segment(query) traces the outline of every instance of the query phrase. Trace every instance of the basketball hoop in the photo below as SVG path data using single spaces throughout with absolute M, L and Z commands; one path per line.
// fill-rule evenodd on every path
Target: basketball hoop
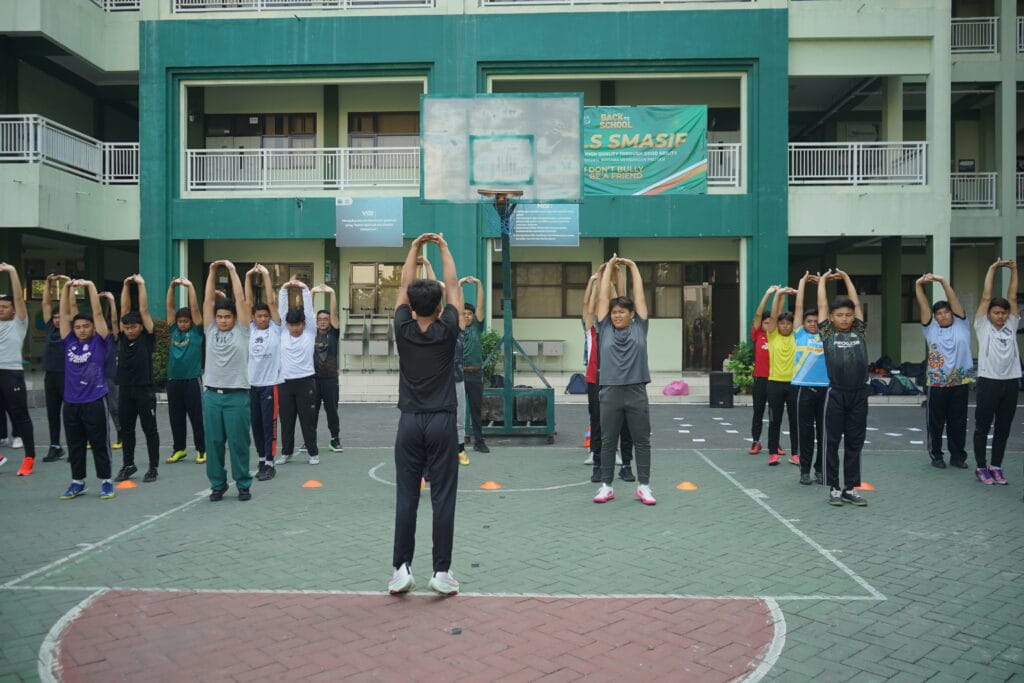
M 502 190 L 482 189 L 478 189 L 477 192 L 483 199 L 492 199 L 495 212 L 500 222 L 501 232 L 505 235 L 511 235 L 514 227 L 514 223 L 512 219 L 516 206 L 515 202 L 511 201 L 523 195 L 523 190 L 508 189 Z

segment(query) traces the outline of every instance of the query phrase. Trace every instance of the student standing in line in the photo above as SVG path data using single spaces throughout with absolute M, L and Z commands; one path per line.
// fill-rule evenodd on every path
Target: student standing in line
M 51 462 L 59 460 L 65 455 L 61 443 L 61 416 L 64 388 L 64 350 L 60 330 L 59 292 L 55 291 L 69 282 L 71 278 L 65 275 L 49 274 L 43 289 L 41 308 L 45 323 L 45 343 L 43 355 L 44 387 L 50 444 L 47 454 L 43 458 L 43 462 Z M 56 294 L 57 303 L 53 303 Z
M 280 353 L 281 383 L 278 388 L 282 439 L 281 455 L 275 460 L 278 465 L 289 462 L 293 456 L 296 418 L 299 423 L 308 454 L 309 465 L 316 465 L 320 463 L 316 432 L 317 402 L 318 392 L 314 366 L 314 349 L 316 334 L 314 311 L 311 291 L 302 281 L 291 280 L 280 287 L 278 298 L 278 313 L 285 323 L 280 335 Z M 302 297 L 303 309 L 289 309 L 289 292 L 290 288 L 300 288 Z
M 17 476 L 27 476 L 32 473 L 35 460 L 34 430 L 27 404 L 27 392 L 24 377 L 22 350 L 29 323 L 21 282 L 15 266 L 0 262 L 0 273 L 5 272 L 9 274 L 11 294 L 0 295 L 0 401 L 11 416 L 12 432 L 22 439 L 25 450 L 23 461 Z
M 753 414 L 751 428 L 751 446 L 747 453 L 755 455 L 761 452 L 760 439 L 763 427 L 763 418 L 767 400 L 767 385 L 770 372 L 770 358 L 767 335 L 774 327 L 770 312 L 766 310 L 768 300 L 781 286 L 773 285 L 766 290 L 752 320 L 750 333 L 754 356 L 752 393 L 753 405 Z
M 326 415 L 327 425 L 330 434 L 329 449 L 334 452 L 343 452 L 343 447 L 340 439 L 339 402 L 340 391 L 338 357 L 340 330 L 340 320 L 336 291 L 325 283 L 312 289 L 311 294 L 324 293 L 329 296 L 329 307 L 316 312 L 316 329 L 313 358 L 317 388 L 317 393 L 314 428 L 318 428 L 318 423 L 321 404 Z
M 465 283 L 476 284 L 476 305 L 463 301 L 460 313 L 464 337 L 463 346 L 463 372 L 467 402 L 469 406 L 470 420 L 473 433 L 473 450 L 480 453 L 489 453 L 490 449 L 486 444 L 482 430 L 481 420 L 483 397 L 483 361 L 481 336 L 483 332 L 483 323 L 485 316 L 485 303 L 483 285 L 478 278 L 470 276 L 465 279 Z M 461 284 L 458 296 L 462 297 Z
M 153 382 L 152 357 L 155 346 L 154 322 L 148 311 L 148 297 L 144 280 L 141 275 L 135 274 L 125 278 L 121 294 L 121 328 L 117 343 L 118 348 L 117 377 L 119 392 L 118 410 L 121 424 L 121 439 L 123 443 L 123 465 L 117 477 L 118 481 L 128 480 L 137 470 L 134 459 L 136 442 L 135 425 L 139 420 L 147 443 L 148 465 L 143 481 L 148 483 L 157 480 L 159 461 L 159 434 L 156 419 L 156 397 Z M 133 283 L 137 286 L 139 309 L 131 309 L 131 287 Z
M 105 400 L 108 415 L 113 427 L 112 433 L 108 430 L 108 434 L 113 438 L 110 448 L 116 450 L 122 449 L 121 432 L 121 424 L 119 412 L 119 401 L 120 389 L 117 382 L 117 342 L 120 335 L 118 309 L 114 295 L 110 292 L 100 292 L 101 305 L 106 300 L 107 310 L 104 314 L 102 310 L 98 313 L 104 317 L 111 339 L 111 348 L 110 353 L 106 355 L 104 370 L 108 389 Z M 71 304 L 73 312 L 77 315 L 77 302 L 73 300 Z
M 167 390 L 168 412 L 172 435 L 172 454 L 165 462 L 174 463 L 186 458 L 187 427 L 186 420 L 191 424 L 196 454 L 196 464 L 206 463 L 205 442 L 202 408 L 202 368 L 203 318 L 193 283 L 185 278 L 175 278 L 168 286 L 166 297 L 166 319 L 170 327 L 167 367 Z M 187 288 L 188 306 L 175 310 L 175 289 L 179 286 Z
M 818 329 L 822 341 L 830 385 L 827 392 L 824 418 L 826 435 L 825 480 L 829 488 L 829 505 L 838 506 L 848 503 L 858 506 L 867 506 L 867 501 L 854 489 L 861 484 L 861 452 L 865 439 L 868 408 L 868 370 L 866 328 L 858 295 L 849 275 L 839 269 L 819 275 L 818 292 L 818 310 L 829 310 L 828 319 L 819 323 Z M 829 305 L 825 283 L 829 280 L 843 280 L 846 286 L 847 296 L 837 296 Z M 841 487 L 838 467 L 838 452 L 840 439 L 844 445 L 843 482 Z
M 797 392 L 797 420 L 799 432 L 799 454 L 796 458 L 790 457 L 790 462 L 801 466 L 800 484 L 809 485 L 815 481 L 822 483 L 822 462 L 824 450 L 824 431 L 823 414 L 826 395 L 829 383 L 822 342 L 818 330 L 818 310 L 804 310 L 805 291 L 807 282 L 818 284 L 818 276 L 805 272 L 798 285 L 794 315 L 796 320 L 802 320 L 802 326 L 794 332 L 796 343 L 793 384 Z M 812 463 L 815 473 L 815 479 L 811 480 Z
M 413 240 L 402 269 L 402 278 L 397 296 L 394 322 L 399 359 L 399 408 L 401 412 L 395 442 L 396 500 L 393 559 L 394 572 L 387 588 L 392 595 L 413 590 L 415 583 L 411 570 L 415 546 L 416 523 L 422 477 L 429 472 L 431 501 L 433 510 L 433 572 L 427 588 L 448 597 L 459 593 L 459 584 L 451 572 L 452 551 L 458 474 L 456 411 L 453 365 L 459 326 L 460 287 L 453 258 L 442 235 L 426 232 Z M 436 244 L 440 250 L 444 288 L 436 280 L 416 277 L 417 259 L 422 246 L 428 243 Z
M 942 435 L 945 428 L 950 456 L 950 466 L 967 469 L 966 435 L 969 392 L 969 385 L 974 379 L 970 326 L 963 308 L 950 284 L 941 276 L 928 273 L 918 278 L 915 284 L 915 292 L 920 312 L 920 319 L 928 350 L 926 374 L 927 394 L 927 450 L 933 467 L 942 469 L 946 467 L 942 447 Z M 930 282 L 939 283 L 943 288 L 946 298 L 930 306 L 923 286 Z
M 797 294 L 797 290 L 790 288 L 782 288 L 776 291 L 771 310 L 771 325 L 767 335 L 770 359 L 770 372 L 767 385 L 767 398 L 769 409 L 769 434 L 768 438 L 769 454 L 768 466 L 777 466 L 785 452 L 781 447 L 781 427 L 783 410 L 787 412 L 791 445 L 790 464 L 799 464 L 799 431 L 797 419 L 796 391 L 792 385 L 796 348 L 796 341 L 793 335 L 794 317 L 791 312 L 782 310 L 786 295 Z
M 250 325 L 248 368 L 250 411 L 253 441 L 256 447 L 258 460 L 257 481 L 268 481 L 276 476 L 275 459 L 279 403 L 278 386 L 281 382 L 280 344 L 281 340 L 281 319 L 276 307 L 271 307 L 266 301 L 256 302 L 252 281 L 253 276 L 261 276 L 263 296 L 270 296 L 273 291 L 269 270 L 260 264 L 256 264 L 246 273 L 245 284 L 246 300 L 252 303 L 252 318 Z
M 60 297 L 60 326 L 65 352 L 65 381 L 63 417 L 72 482 L 61 498 L 67 500 L 77 498 L 86 492 L 86 443 L 91 444 L 97 477 L 101 480 L 100 499 L 111 499 L 115 497 L 111 476 L 111 462 L 108 444 L 108 429 L 104 397 L 107 391 L 105 371 L 105 357 L 115 352 L 101 309 L 100 298 L 93 283 L 86 280 L 70 280 L 65 284 Z M 71 301 L 76 287 L 86 287 L 93 314 L 72 313 Z
M 649 402 L 645 387 L 650 381 L 647 347 L 648 311 L 640 272 L 633 261 L 615 256 L 608 263 L 602 276 L 595 313 L 597 320 L 600 367 L 600 394 L 602 442 L 601 459 L 602 485 L 593 499 L 595 503 L 604 503 L 615 499 L 612 483 L 614 478 L 615 452 L 624 422 L 628 425 L 635 449 L 638 485 L 634 496 L 646 505 L 655 505 L 656 501 L 650 489 L 651 451 Z M 624 265 L 630 270 L 635 301 L 623 296 L 612 297 L 612 275 L 619 265 Z
M 211 488 L 210 501 L 221 501 L 228 488 L 225 464 L 225 445 L 230 449 L 231 467 L 240 501 L 250 501 L 252 477 L 249 471 L 250 421 L 248 367 L 248 342 L 250 331 L 251 310 L 234 264 L 227 260 L 218 260 L 210 264 L 205 290 L 203 316 L 206 326 L 205 366 L 203 407 L 207 457 L 206 472 Z M 221 265 L 228 270 L 235 300 L 216 297 L 216 273 Z
M 1007 440 L 1011 429 L 1022 376 L 1020 358 L 1016 338 L 1019 320 L 1018 306 L 1016 300 L 1018 281 L 1017 263 L 1013 260 L 997 260 L 989 268 L 986 274 L 983 293 L 976 314 L 974 325 L 978 340 L 978 377 L 973 445 L 976 463 L 976 478 L 983 484 L 1007 484 L 1002 467 Z M 999 268 L 1007 268 L 1010 273 L 1007 297 L 992 297 L 995 274 Z M 986 466 L 986 442 L 994 419 L 994 433 L 991 446 L 991 465 Z

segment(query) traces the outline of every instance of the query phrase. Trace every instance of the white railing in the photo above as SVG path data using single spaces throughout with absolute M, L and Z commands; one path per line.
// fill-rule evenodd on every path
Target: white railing
M 789 185 L 925 185 L 927 178 L 927 142 L 879 142 L 875 143 L 820 142 L 816 143 L 789 143 Z
M 951 53 L 995 53 L 998 48 L 998 17 L 980 17 L 976 18 L 952 18 L 951 23 Z
M 1016 17 L 1016 49 L 1018 54 L 1024 53 L 1024 17 Z
M 395 147 L 391 148 L 316 148 L 282 149 L 187 149 L 187 187 L 188 191 L 203 190 L 342 189 L 365 187 L 418 187 L 420 183 L 420 149 L 416 147 Z
M 172 8 L 175 13 L 195 12 L 262 11 L 315 10 L 335 10 L 397 8 L 431 8 L 435 6 L 435 0 L 173 0 Z
M 741 155 L 741 143 L 707 143 L 708 163 L 708 185 L 714 187 L 738 187 L 740 183 Z
M 138 184 L 138 143 L 105 143 L 43 117 L 30 115 L 0 115 L 0 162 L 42 162 L 70 173 L 106 184 Z
M 1017 172 L 1016 177 L 1016 208 L 1024 208 L 1024 173 Z
M 997 173 L 991 172 L 982 173 L 950 173 L 951 209 L 969 209 L 973 208 L 988 209 L 995 209 L 996 202 Z
M 751 3 L 757 0 L 479 0 L 482 7 L 493 6 L 538 5 L 582 5 L 605 4 L 619 4 L 623 5 L 638 4 L 680 4 L 696 2 L 716 2 Z
M 109 12 L 118 11 L 131 11 L 140 10 L 141 0 L 92 0 L 93 3 L 104 10 Z

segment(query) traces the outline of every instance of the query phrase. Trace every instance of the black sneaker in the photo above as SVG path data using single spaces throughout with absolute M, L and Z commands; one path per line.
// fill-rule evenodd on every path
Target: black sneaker
M 591 481 L 593 483 L 601 483 L 602 479 L 601 469 L 599 467 L 595 467 L 592 474 Z
M 60 460 L 64 454 L 62 447 L 58 445 L 51 445 L 45 457 L 41 460 L 44 462 L 52 462 Z
M 815 472 L 815 480 L 816 484 L 821 485 L 825 484 L 824 483 L 823 476 L 821 472 Z
M 799 480 L 799 483 L 803 485 L 811 485 L 813 482 L 809 472 L 801 472 Z
M 635 477 L 630 467 L 628 466 L 623 466 L 620 470 L 619 477 L 622 481 L 631 482 L 635 482 Z
M 238 497 L 239 501 L 249 501 L 252 497 L 250 490 L 251 489 L 238 487 Z
M 339 438 L 335 437 L 330 440 L 329 447 L 331 451 L 336 452 L 343 452 L 343 448 Z
M 831 488 L 828 501 L 830 505 L 837 506 L 843 506 L 843 494 L 840 490 L 835 488 Z
M 962 469 L 969 469 L 967 464 L 966 459 L 962 460 L 951 458 L 949 465 L 952 467 Z
M 155 468 L 149 468 L 146 472 L 143 479 L 144 483 L 150 483 L 154 481 L 158 478 L 158 470 Z
M 268 478 L 266 473 L 268 468 L 267 464 L 264 462 L 260 462 L 258 468 L 256 479 L 260 481 L 266 481 Z
M 138 470 L 134 464 L 128 464 L 123 466 L 116 476 L 115 480 L 119 482 L 130 479 Z
M 208 500 L 215 502 L 220 501 L 224 498 L 224 494 L 227 490 L 227 486 L 215 489 L 212 489 Z
M 474 451 L 481 453 L 489 453 L 490 450 L 484 441 L 479 441 L 474 443 Z
M 272 479 L 276 476 L 276 467 L 272 463 L 268 463 L 264 481 Z
M 868 505 L 868 501 L 855 491 L 851 490 L 841 492 L 841 497 L 842 501 L 861 507 Z
M 941 469 L 946 469 L 946 463 L 941 459 L 931 459 L 931 465 L 936 468 Z

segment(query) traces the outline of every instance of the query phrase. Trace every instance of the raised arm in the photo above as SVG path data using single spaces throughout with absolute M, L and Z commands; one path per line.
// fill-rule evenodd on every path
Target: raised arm
M 435 280 L 437 279 L 436 275 L 428 258 L 422 254 L 417 257 L 417 263 L 422 269 L 422 278 Z
M 635 262 L 629 259 L 619 259 L 621 263 L 625 265 L 630 270 L 632 278 L 632 283 L 633 299 L 636 315 L 642 319 L 647 320 L 649 316 L 645 293 L 640 272 Z
M 173 325 L 175 322 L 176 311 L 175 288 L 181 282 L 181 278 L 174 278 L 168 285 L 165 298 L 165 319 L 169 325 Z M 195 315 L 193 310 L 193 316 Z
M 293 285 L 300 288 L 302 297 L 305 321 L 304 334 L 316 335 L 316 314 L 313 302 L 313 297 L 311 292 L 307 285 L 303 282 L 296 280 Z
M 0 263 L 0 272 L 6 271 L 9 275 L 11 288 L 11 295 L 14 303 L 15 313 L 15 317 L 20 320 L 27 320 L 27 309 L 25 304 L 24 293 L 20 279 L 16 269 L 12 264 Z
M 123 281 L 120 298 L 120 309 L 123 314 L 127 313 L 132 310 L 131 305 L 131 285 L 134 280 L 135 275 L 128 275 Z
M 60 318 L 59 329 L 62 340 L 71 331 L 73 314 L 71 312 L 70 301 L 74 296 L 74 288 L 71 283 L 73 281 L 68 281 L 61 292 L 59 302 Z
M 611 295 L 611 280 L 617 257 L 614 253 L 613 257 L 599 269 L 600 277 L 597 293 L 597 301 L 594 313 L 596 321 L 599 322 L 605 318 L 609 314 Z
M 459 293 L 464 303 L 462 288 L 463 283 L 472 283 L 476 285 L 476 310 L 475 315 L 478 322 L 483 322 L 484 318 L 484 292 L 482 284 L 480 280 L 473 276 L 467 276 L 459 280 Z M 460 314 L 461 310 L 462 303 L 460 301 Z
M 847 295 L 854 304 L 854 312 L 855 318 L 864 322 L 863 310 L 855 287 L 848 273 L 838 268 L 834 276 L 844 281 L 847 289 Z
M 924 291 L 924 284 L 935 281 L 933 274 L 924 274 L 915 281 L 915 295 L 919 308 L 919 319 L 922 325 L 928 325 L 932 319 L 930 303 Z
M 154 328 L 154 322 L 149 311 L 148 300 L 148 296 L 145 281 L 140 274 L 135 274 L 134 280 L 138 288 L 139 311 L 143 321 L 143 326 L 147 333 L 152 333 Z
M 244 327 L 248 327 L 251 317 L 251 308 L 252 304 L 246 296 L 238 274 L 234 264 L 228 260 L 224 260 L 223 263 L 228 270 L 234 298 L 235 297 L 237 322 Z
M 461 306 L 462 298 L 461 288 L 459 284 L 455 262 L 446 242 L 441 234 L 437 234 L 433 240 L 438 247 L 441 255 L 443 280 L 445 284 L 445 297 L 446 303 L 457 307 Z
M 611 293 L 613 297 L 618 296 L 628 296 L 628 291 L 626 274 L 624 270 L 617 266 L 614 271 L 615 276 L 613 283 L 613 288 Z M 624 260 L 620 259 L 619 264 L 624 263 Z
M 53 293 L 51 288 L 55 286 L 59 276 L 51 273 L 47 278 L 43 289 L 41 307 L 43 319 L 44 323 L 49 323 L 52 318 Z
M 419 251 L 426 239 L 432 233 L 424 233 L 413 240 L 403 266 L 400 286 L 396 296 L 396 307 L 409 304 L 407 289 L 416 278 Z
M 336 291 L 331 287 L 325 284 L 324 287 L 329 296 L 329 305 L 328 309 L 330 313 L 330 323 L 333 328 L 340 329 L 340 320 L 337 295 Z
M 294 281 L 288 281 L 283 284 L 279 290 L 278 295 L 278 302 L 276 314 L 276 318 L 278 323 L 286 318 L 290 306 L 289 295 L 290 288 L 294 285 Z
M 258 264 L 256 264 L 246 272 L 244 276 L 244 288 L 246 301 L 251 301 L 254 306 L 256 301 L 252 284 L 252 278 L 259 273 Z M 268 293 L 269 293 L 269 290 L 263 290 Z
M 120 332 L 119 325 L 118 312 L 115 297 L 111 292 L 105 291 L 99 293 L 101 305 L 103 300 L 107 301 L 110 314 L 110 325 L 109 332 L 113 335 L 116 340 Z M 101 307 L 99 315 L 103 316 L 103 312 Z
M 795 327 L 803 327 L 805 292 L 807 282 L 817 283 L 817 277 L 809 273 L 809 271 L 805 271 L 798 284 L 795 302 L 794 319 L 794 323 Z
M 938 282 L 942 285 L 946 298 L 954 315 L 962 318 L 966 317 L 966 313 L 963 307 L 951 285 L 944 277 L 937 275 L 932 275 L 933 281 Z
M 987 316 L 989 305 L 991 301 L 994 282 L 996 272 L 1004 261 L 997 260 L 989 266 L 984 280 L 983 291 L 976 313 L 976 317 L 978 318 Z
M 833 271 L 829 268 L 824 274 L 818 274 L 818 284 L 817 299 L 819 314 L 819 319 L 827 319 L 829 308 L 827 290 L 827 284 L 828 280 L 832 279 Z
M 218 267 L 224 262 L 218 259 L 210 264 L 204 292 L 203 313 L 203 319 L 206 321 L 214 321 L 214 309 L 217 296 L 216 275 Z
M 1005 260 L 1004 265 L 1010 270 L 1010 275 L 1007 293 L 1006 297 L 1010 305 L 1010 315 L 1018 316 L 1017 292 L 1018 290 L 1018 274 L 1017 265 L 1015 260 Z
M 93 316 L 94 326 L 96 333 L 102 338 L 106 338 L 110 333 L 106 322 L 102 314 L 102 309 L 98 292 L 93 282 L 88 280 L 78 280 L 71 283 L 77 282 L 80 286 L 85 287 L 87 291 Z
M 751 325 L 752 329 L 761 329 L 763 324 L 763 316 L 768 300 L 775 292 L 779 287 L 776 285 L 771 285 L 764 293 L 753 318 Z
M 777 327 L 779 315 L 781 314 L 786 297 L 792 290 L 789 288 L 779 288 L 776 292 L 772 304 L 770 314 L 771 329 L 775 329 Z
M 204 322 L 202 312 L 198 303 L 197 294 L 193 283 L 189 280 L 185 278 L 180 278 L 180 284 L 186 287 L 188 296 L 189 309 L 191 313 L 193 324 L 201 328 Z
M 601 269 L 591 275 L 585 288 L 582 303 L 582 311 L 581 315 L 585 328 L 588 329 L 593 326 L 595 322 L 594 311 L 596 307 L 597 298 L 596 289 L 600 286 Z
M 262 277 L 262 291 L 268 295 L 273 291 L 273 287 L 269 271 L 262 263 L 255 266 L 257 273 Z M 274 307 L 270 306 L 271 319 L 275 323 L 280 325 L 282 321 L 282 317 Z M 250 312 L 255 300 L 247 296 Z

